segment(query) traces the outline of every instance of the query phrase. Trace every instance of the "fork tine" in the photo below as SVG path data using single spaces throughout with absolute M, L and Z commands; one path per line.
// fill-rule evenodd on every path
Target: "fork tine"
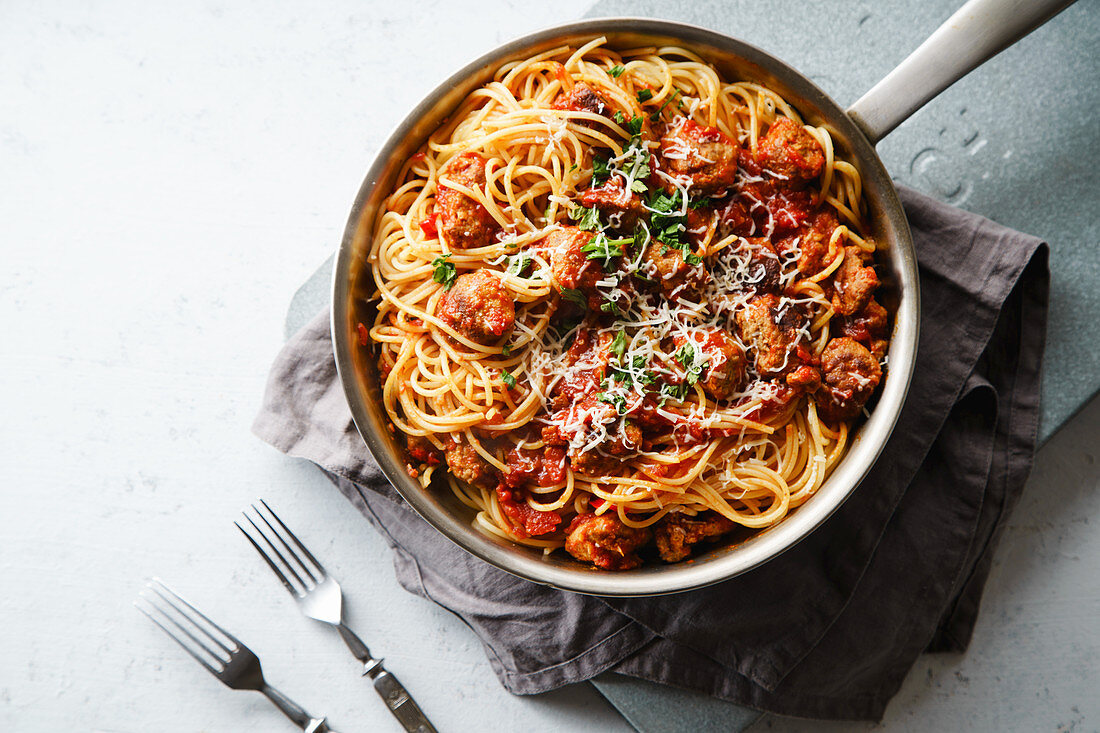
M 178 636 L 177 633 L 170 629 L 155 616 L 136 601 L 133 605 L 142 613 L 160 628 L 172 639 L 210 673 L 216 675 L 220 674 L 220 670 L 214 667 L 208 660 L 201 656 Z M 169 617 L 161 610 L 150 603 L 150 607 L 153 608 L 177 627 L 182 629 L 190 638 L 194 639 L 194 637 L 177 623 Z
M 236 520 L 234 524 L 248 540 L 257 551 L 279 579 L 287 590 L 295 597 L 299 596 L 300 592 L 289 579 L 279 566 L 269 557 L 267 553 L 256 541 Z
M 229 647 L 214 635 L 209 629 L 214 629 L 237 648 L 242 646 L 238 640 L 168 587 L 160 579 L 154 578 L 147 586 L 163 599 L 178 613 L 187 620 L 201 633 L 225 652 L 226 656 L 231 656 L 234 650 Z M 194 640 L 214 656 L 218 656 L 188 632 L 184 627 L 179 626 Z M 205 628 L 195 620 L 196 616 L 204 621 L 210 628 Z M 169 615 L 164 615 L 178 625 Z
M 310 580 L 314 580 L 312 574 L 307 572 L 300 559 L 294 555 L 266 520 L 261 515 L 260 518 L 268 527 L 271 533 L 276 535 L 276 539 L 286 548 L 287 552 L 296 562 L 292 562 L 280 551 L 271 538 L 255 521 L 251 516 L 245 513 L 245 517 L 263 540 L 271 552 L 264 552 L 269 558 L 272 552 L 279 559 L 294 578 L 301 585 L 303 592 L 296 592 L 296 596 L 308 591 L 310 584 L 302 576 L 307 576 Z M 251 505 L 252 510 L 258 513 L 255 505 Z
M 320 572 L 322 576 L 327 574 L 324 568 L 319 562 L 298 539 L 294 534 L 283 522 L 263 499 L 259 499 L 262 504 L 300 550 L 314 565 Z
M 314 558 L 312 562 L 321 572 L 314 572 L 302 557 L 287 543 L 282 534 L 278 532 L 272 524 L 258 507 L 253 504 L 252 508 L 260 518 L 267 526 L 285 549 L 297 562 L 314 583 L 319 583 L 324 576 L 324 572 Z M 265 505 L 267 509 L 279 524 L 289 533 L 289 529 L 274 515 L 270 508 Z M 302 547 L 304 554 L 308 557 L 309 553 Z M 301 544 L 296 542 L 300 548 Z

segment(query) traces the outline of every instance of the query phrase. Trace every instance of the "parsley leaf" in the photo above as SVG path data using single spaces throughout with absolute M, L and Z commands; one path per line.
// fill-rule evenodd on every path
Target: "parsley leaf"
M 502 380 L 505 384 L 505 385 L 511 389 L 515 388 L 517 383 L 515 377 L 509 372 L 504 371 L 501 375 Z
M 616 356 L 621 357 L 625 352 L 627 344 L 625 332 L 621 330 L 616 332 L 616 334 L 611 344 L 610 349 Z
M 619 315 L 619 311 L 617 305 L 612 301 L 607 301 L 601 304 L 601 311 L 615 315 Z
M 619 415 L 625 415 L 627 411 L 626 408 L 626 398 L 624 394 L 603 391 L 596 396 L 599 401 L 613 405 Z
M 703 263 L 703 258 L 691 252 L 686 245 L 685 245 L 682 251 L 683 258 L 686 264 L 693 266 L 697 266 Z
M 457 277 L 457 270 L 455 265 L 447 261 L 451 255 L 447 254 L 436 258 L 432 261 L 433 271 L 433 281 L 444 285 L 445 289 L 449 290 L 453 285 Z
M 653 92 L 648 89 L 640 89 L 636 95 L 637 99 L 640 104 L 648 101 L 653 98 Z
M 634 116 L 627 124 L 628 131 L 635 137 L 640 135 L 644 121 L 642 117 L 638 116 Z
M 581 248 L 583 252 L 587 254 L 587 259 L 594 260 L 601 260 L 605 271 L 612 271 L 612 260 L 623 255 L 623 245 L 633 243 L 633 237 L 613 239 L 609 239 L 606 235 L 600 232 L 586 245 Z
M 510 344 L 505 344 L 502 348 L 502 357 L 509 357 L 511 353 L 512 348 Z
M 665 399 L 673 399 L 681 402 L 687 395 L 690 388 L 686 383 L 675 385 L 667 383 L 663 383 L 660 387 L 659 394 L 662 398 L 662 402 Z
M 694 363 L 695 357 L 695 349 L 693 345 L 689 344 L 685 344 L 674 354 L 674 358 L 685 368 L 689 368 Z
M 681 93 L 681 90 L 677 88 L 672 95 L 670 95 L 658 110 L 650 115 L 650 119 L 655 122 L 660 119 L 660 117 L 666 107 L 672 102 L 678 98 Z
M 587 208 L 581 207 L 574 207 L 570 212 L 570 217 L 574 219 L 578 228 L 588 231 L 597 231 L 601 229 L 601 225 L 599 217 L 599 211 L 595 206 Z
M 612 118 L 617 124 L 623 124 L 625 117 L 622 111 L 616 111 Z
M 608 160 L 597 156 L 593 158 L 593 162 L 592 187 L 598 187 L 608 179 L 610 172 Z
M 566 300 L 577 304 L 583 308 L 587 308 L 587 299 L 583 293 L 583 292 L 577 289 L 565 288 L 561 290 L 562 297 Z
M 613 78 L 617 78 L 621 76 L 625 71 L 625 67 L 621 65 L 616 65 L 611 68 L 606 72 Z
M 532 257 L 524 253 L 508 256 L 509 263 L 506 269 L 506 274 L 518 276 L 522 276 L 532 261 Z

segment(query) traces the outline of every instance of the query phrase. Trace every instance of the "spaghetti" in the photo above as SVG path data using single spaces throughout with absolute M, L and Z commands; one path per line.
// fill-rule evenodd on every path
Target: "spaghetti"
M 768 528 L 813 496 L 845 452 L 849 431 L 881 380 L 888 313 L 872 298 L 877 281 L 859 172 L 836 156 L 827 130 L 803 124 L 797 112 L 775 92 L 752 82 L 728 82 L 691 51 L 670 47 L 612 51 L 601 37 L 578 48 L 560 47 L 499 68 L 493 81 L 473 92 L 404 166 L 375 223 L 369 259 L 377 291 L 377 318 L 360 332 L 377 350 L 386 412 L 407 440 L 410 473 L 426 488 L 438 477 L 476 514 L 475 524 L 486 533 L 551 552 L 560 548 L 602 569 L 628 569 L 657 558 L 673 563 L 737 528 Z

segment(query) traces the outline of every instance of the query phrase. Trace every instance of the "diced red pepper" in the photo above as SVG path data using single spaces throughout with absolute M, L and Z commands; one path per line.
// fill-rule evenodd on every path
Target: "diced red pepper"
M 438 238 L 438 214 L 433 214 L 420 221 L 420 228 L 426 237 L 431 238 Z

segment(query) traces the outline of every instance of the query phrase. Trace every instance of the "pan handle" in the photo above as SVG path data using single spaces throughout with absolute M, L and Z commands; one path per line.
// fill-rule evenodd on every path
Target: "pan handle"
M 1040 26 L 1076 0 L 969 0 L 898 66 L 850 107 L 846 112 L 874 144 L 946 88 L 984 62 Z

